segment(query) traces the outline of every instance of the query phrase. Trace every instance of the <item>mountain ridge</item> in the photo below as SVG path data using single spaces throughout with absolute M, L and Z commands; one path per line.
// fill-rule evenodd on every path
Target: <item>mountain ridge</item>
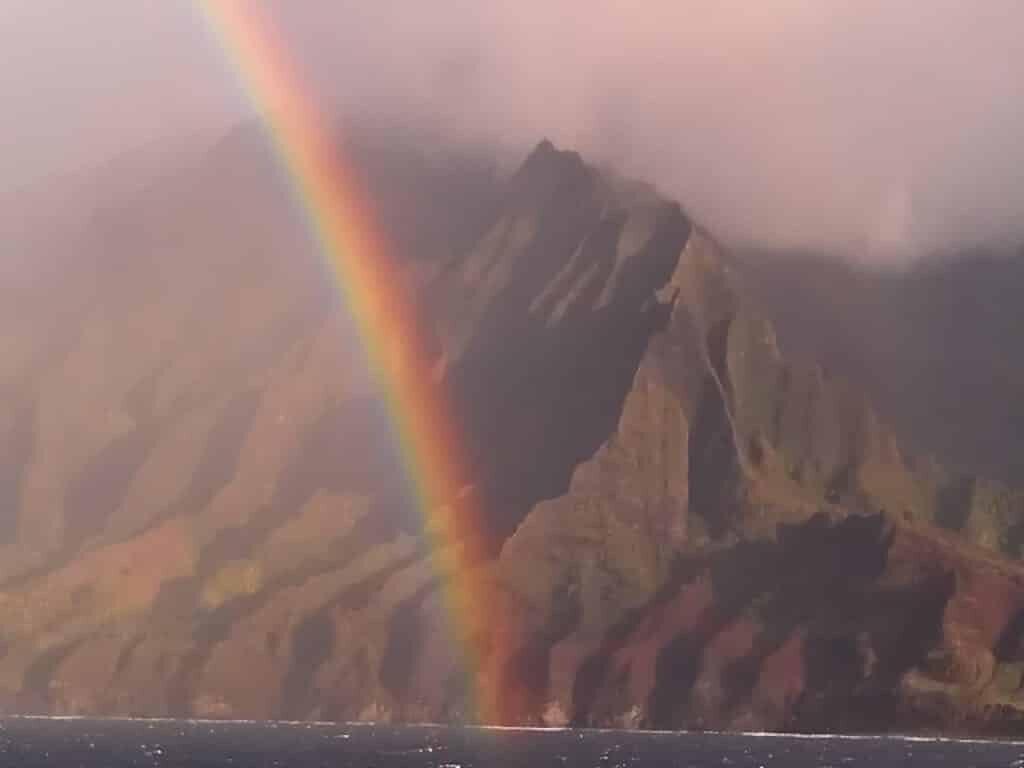
M 494 554 L 472 573 L 493 597 L 494 614 L 463 617 L 503 698 L 502 722 L 667 727 L 859 730 L 957 728 L 971 732 L 1012 732 L 1020 723 L 1020 636 L 1024 586 L 1017 529 L 1022 503 L 1014 491 L 909 456 L 862 395 L 818 366 L 790 362 L 743 292 L 740 268 L 677 204 L 594 170 L 579 156 L 542 142 L 509 179 L 483 167 L 399 159 L 353 142 L 359 177 L 370 187 L 436 338 L 435 357 L 455 406 Z M 64 340 L 35 363 L 12 363 L 0 382 L 17 395 L 0 424 L 16 494 L 6 499 L 8 543 L 0 552 L 0 697 L 7 712 L 448 721 L 471 719 L 468 690 L 440 596 L 444 579 L 433 567 L 390 435 L 386 406 L 364 368 L 354 327 L 329 290 L 281 180 L 237 138 L 202 166 L 200 200 L 169 198 L 170 188 L 132 200 L 131 214 L 106 218 L 90 256 L 119 270 L 96 275 L 61 327 Z M 32 349 L 30 327 L 13 343 Z M 984 612 L 968 609 L 988 591 Z

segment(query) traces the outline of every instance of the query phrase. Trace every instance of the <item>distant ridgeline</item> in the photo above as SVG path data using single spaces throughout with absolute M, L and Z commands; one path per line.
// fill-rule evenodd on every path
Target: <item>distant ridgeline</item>
M 484 552 L 453 570 L 444 567 L 460 536 L 424 536 L 423 517 L 395 436 L 392 410 L 367 366 L 353 320 L 326 278 L 300 213 L 255 130 L 239 129 L 196 163 L 155 177 L 130 199 L 106 198 L 101 176 L 79 226 L 32 243 L 62 268 L 0 300 L 0 455 L 0 701 L 7 712 L 438 722 L 479 719 L 481 691 L 497 692 L 497 708 L 482 717 L 505 723 L 856 731 L 897 729 L 1010 734 L 1023 725 L 1024 501 L 1016 491 L 910 456 L 857 390 L 821 370 L 783 359 L 772 326 L 752 311 L 734 262 L 673 203 L 542 142 L 510 177 L 478 159 L 355 134 L 343 150 L 414 295 L 435 382 L 447 395 L 471 481 L 451 504 L 472 503 Z M 450 598 L 469 581 L 478 600 L 468 607 Z

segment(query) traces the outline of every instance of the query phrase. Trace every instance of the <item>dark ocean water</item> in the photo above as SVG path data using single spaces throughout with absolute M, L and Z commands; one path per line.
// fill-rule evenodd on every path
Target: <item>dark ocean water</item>
M 948 741 L 886 737 L 856 738 L 541 730 L 267 723 L 19 718 L 0 721 L 0 765 L 82 768 L 175 767 L 261 767 L 330 768 L 336 766 L 388 768 L 438 768 L 580 766 L 607 768 L 638 766 L 803 768 L 808 767 L 894 766 L 1023 767 L 1024 744 Z

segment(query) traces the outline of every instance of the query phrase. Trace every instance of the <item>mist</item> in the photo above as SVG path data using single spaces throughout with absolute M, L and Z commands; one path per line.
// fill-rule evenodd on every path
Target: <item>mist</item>
M 452 141 L 488 144 L 519 154 L 542 137 L 654 182 L 712 231 L 733 244 L 836 252 L 867 261 L 890 262 L 985 242 L 1011 244 L 1024 237 L 1024 175 L 1020 137 L 1024 132 L 1024 6 L 1012 0 L 971 4 L 950 0 L 865 0 L 861 2 L 652 0 L 641 5 L 623 0 L 521 0 L 513 5 L 472 0 L 267 1 L 269 15 L 307 80 L 329 110 L 429 126 Z M 53 0 L 18 0 L 0 9 L 0 42 L 11 58 L 4 84 L 10 117 L 0 149 L 0 167 L 7 179 L 22 181 L 102 160 L 147 141 L 225 129 L 247 113 L 230 67 L 191 2 L 104 0 L 73 6 Z

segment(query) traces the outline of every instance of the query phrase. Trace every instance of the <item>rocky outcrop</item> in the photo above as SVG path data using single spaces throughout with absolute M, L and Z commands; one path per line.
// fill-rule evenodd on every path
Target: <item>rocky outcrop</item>
M 684 558 L 654 601 L 617 627 L 587 660 L 573 691 L 573 711 L 580 722 L 591 724 L 623 723 L 631 719 L 658 728 L 773 729 L 871 732 L 927 728 L 959 731 L 1016 732 L 1022 721 L 1020 678 L 1005 638 L 1019 631 L 1012 624 L 1021 609 L 1021 569 L 990 560 L 938 533 L 885 523 L 881 516 L 853 516 L 834 522 L 819 514 L 804 523 L 780 526 L 776 540 L 755 540 L 709 555 Z
M 1018 721 L 1024 569 L 995 555 L 1012 551 L 1018 515 L 1014 493 L 907 455 L 864 398 L 819 367 L 785 360 L 771 325 L 752 312 L 731 262 L 679 206 L 543 142 L 508 180 L 472 165 L 389 159 L 377 145 L 353 149 L 420 302 L 439 376 L 453 398 L 491 551 L 471 575 L 492 598 L 488 616 L 461 616 L 502 699 L 502 721 L 655 727 L 1012 730 Z M 0 411 L 0 520 L 7 535 L 0 556 L 0 690 L 10 712 L 459 721 L 474 714 L 437 571 L 407 489 L 384 402 L 363 364 L 358 342 L 270 171 L 244 132 L 217 148 L 197 179 L 179 176 L 98 219 L 80 281 L 61 285 L 65 314 L 45 326 L 48 345 L 32 345 L 32 322 L 13 335 L 0 382 L 10 405 Z M 174 195 L 192 184 L 203 191 L 199 202 Z M 24 313 L 42 311 L 23 297 Z

